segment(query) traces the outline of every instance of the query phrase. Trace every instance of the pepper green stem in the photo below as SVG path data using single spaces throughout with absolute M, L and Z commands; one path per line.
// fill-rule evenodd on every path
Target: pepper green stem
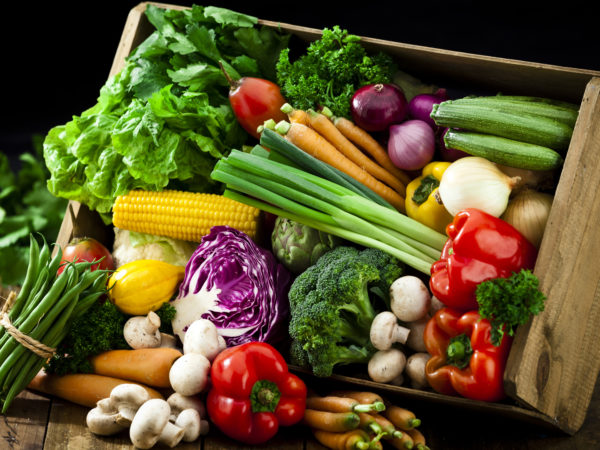
M 461 369 L 466 368 L 469 364 L 473 351 L 469 337 L 464 333 L 450 339 L 449 345 L 446 350 L 447 362 Z
M 258 380 L 253 387 L 250 396 L 252 411 L 255 412 L 274 412 L 281 397 L 281 393 L 277 386 L 274 382 L 267 380 Z

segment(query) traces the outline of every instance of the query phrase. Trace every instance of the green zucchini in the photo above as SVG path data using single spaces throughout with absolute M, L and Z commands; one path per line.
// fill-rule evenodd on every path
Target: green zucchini
M 493 135 L 550 148 L 559 152 L 567 149 L 573 132 L 573 128 L 565 124 L 549 118 L 531 114 L 501 111 L 493 107 L 455 103 L 451 101 L 445 101 L 433 106 L 431 117 L 438 126 L 460 129 Z
M 578 114 L 577 108 L 575 109 L 556 104 L 532 100 L 532 97 L 507 96 L 500 96 L 474 97 L 467 97 L 451 101 L 454 104 L 461 104 L 478 106 L 488 106 L 495 109 L 512 113 L 523 113 L 537 115 L 553 119 L 566 124 L 572 128 L 574 127 Z
M 463 151 L 471 155 L 485 158 L 492 162 L 512 167 L 533 170 L 551 170 L 559 167 L 563 164 L 563 159 L 560 154 L 549 148 L 527 143 L 496 136 L 472 132 L 449 129 L 445 134 L 444 141 L 446 147 Z

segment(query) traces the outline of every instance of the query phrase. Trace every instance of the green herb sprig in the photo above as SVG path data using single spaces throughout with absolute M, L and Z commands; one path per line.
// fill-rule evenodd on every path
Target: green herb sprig
M 546 297 L 539 289 L 539 279 L 529 270 L 524 269 L 506 278 L 497 278 L 480 283 L 476 290 L 476 296 L 479 307 L 479 313 L 482 318 L 489 319 L 492 325 L 491 341 L 495 345 L 499 345 L 505 333 L 513 337 L 517 326 L 527 323 L 531 317 L 543 311 Z

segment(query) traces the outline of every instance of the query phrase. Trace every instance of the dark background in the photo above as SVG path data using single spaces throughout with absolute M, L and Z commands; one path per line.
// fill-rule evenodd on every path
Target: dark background
M 599 40 L 597 29 L 598 16 L 590 8 L 590 4 L 564 1 L 560 3 L 511 2 L 364 2 L 357 4 L 334 2 L 293 2 L 282 0 L 278 2 L 227 1 L 206 3 L 229 8 L 265 19 L 307 26 L 320 29 L 338 24 L 353 34 L 439 48 L 587 69 L 600 70 Z M 2 8 L 0 31 L 2 42 L 2 78 L 0 110 L 0 151 L 13 155 L 31 149 L 31 134 L 44 134 L 53 126 L 64 123 L 94 104 L 101 86 L 106 80 L 129 10 L 140 2 L 134 1 L 86 2 L 60 4 L 56 2 L 23 2 Z M 172 3 L 190 6 L 193 2 L 177 1 Z

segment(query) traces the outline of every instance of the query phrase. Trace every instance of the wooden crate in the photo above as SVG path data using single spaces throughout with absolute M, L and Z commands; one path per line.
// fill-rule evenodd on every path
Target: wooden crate
M 446 396 L 435 393 L 375 383 L 361 378 L 337 375 L 328 380 L 317 380 L 312 377 L 312 382 L 323 384 L 340 382 L 365 386 L 393 395 L 507 416 L 559 429 L 572 435 L 580 428 L 584 420 L 600 368 L 600 329 L 597 325 L 600 315 L 600 265 L 594 261 L 600 251 L 600 243 L 594 236 L 600 225 L 600 124 L 600 72 L 518 61 L 366 38 L 362 40 L 369 49 L 379 48 L 396 57 L 403 70 L 425 80 L 471 93 L 478 92 L 522 94 L 544 96 L 581 104 L 579 115 L 560 179 L 535 270 L 547 299 L 545 311 L 527 325 L 519 328 L 511 351 L 505 376 L 506 391 L 513 401 L 493 404 Z M 110 72 L 114 76 L 123 66 L 125 57 L 151 33 L 152 29 L 144 14 L 147 3 L 142 3 L 130 11 Z M 71 202 L 75 213 L 75 219 L 84 232 L 111 246 L 111 231 L 103 226 L 99 216 L 76 202 Z M 283 29 L 306 41 L 317 39 L 322 31 L 304 27 L 261 20 L 261 24 Z M 62 247 L 71 239 L 73 225 L 67 213 L 57 240 Z M 175 5 L 152 3 L 167 8 L 183 8 Z

